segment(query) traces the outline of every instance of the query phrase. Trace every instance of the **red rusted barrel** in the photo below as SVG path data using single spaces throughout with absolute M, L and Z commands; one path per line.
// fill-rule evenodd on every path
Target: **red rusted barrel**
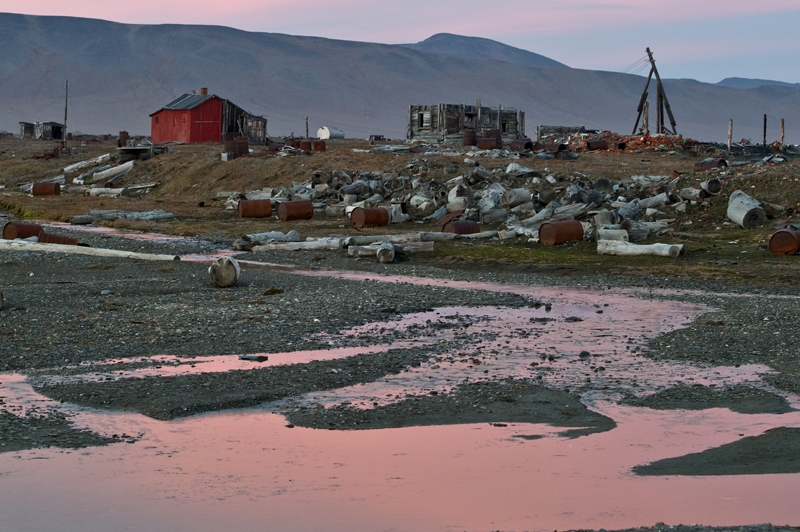
M 587 151 L 608 150 L 609 146 L 608 142 L 602 139 L 593 140 L 587 141 L 586 147 Z
M 477 147 L 482 150 L 489 150 L 498 148 L 497 141 L 495 138 L 477 138 L 476 142 Z
M 699 162 L 695 163 L 694 168 L 694 172 L 700 172 L 714 169 L 723 168 L 728 166 L 727 162 L 723 159 L 715 158 L 710 158 Z
M 388 226 L 390 217 L 388 210 L 383 208 L 366 208 L 358 207 L 353 210 L 350 215 L 350 220 L 351 224 L 354 228 L 359 229 L 366 227 Z
M 42 231 L 38 236 L 38 242 L 41 243 L 53 244 L 70 245 L 78 245 L 78 240 L 74 238 L 58 235 L 49 234 Z
M 257 200 L 240 200 L 238 204 L 238 213 L 240 218 L 264 218 L 272 216 L 272 207 L 270 199 L 259 199 Z
M 47 183 L 39 182 L 33 184 L 31 192 L 35 196 L 60 195 L 60 185 L 57 183 Z
M 551 222 L 542 224 L 539 230 L 539 242 L 543 245 L 549 246 L 561 244 L 572 241 L 579 241 L 583 239 L 584 233 L 583 226 L 576 220 L 568 220 L 564 221 Z
M 302 200 L 300 201 L 292 201 L 280 203 L 277 209 L 278 218 L 282 221 L 301 220 L 307 220 L 313 218 L 313 203 L 309 200 Z
M 463 133 L 463 146 L 477 146 L 477 131 L 469 129 L 465 129 Z
M 325 152 L 326 150 L 326 142 L 323 140 L 316 140 L 312 142 L 312 150 L 316 152 Z
M 14 222 L 9 222 L 3 229 L 3 238 L 7 240 L 13 240 L 19 238 L 27 238 L 38 235 L 44 230 L 41 226 L 37 224 Z
M 308 152 L 312 150 L 312 145 L 311 141 L 300 141 L 298 144 L 299 149 Z
M 796 255 L 800 247 L 800 231 L 796 231 L 788 229 L 782 229 L 773 234 L 769 242 L 769 249 L 772 254 L 778 256 L 783 256 Z
M 231 153 L 236 153 L 237 148 L 237 144 L 235 139 L 230 139 L 224 141 L 224 152 Z
M 458 221 L 451 221 L 443 225 L 442 232 L 446 232 L 458 234 L 471 234 L 480 232 L 480 226 L 477 222 L 469 220 L 460 220 Z
M 513 141 L 510 146 L 511 151 L 518 151 L 516 152 L 527 150 L 533 150 L 534 145 L 531 139 L 525 138 L 527 139 L 521 139 Z

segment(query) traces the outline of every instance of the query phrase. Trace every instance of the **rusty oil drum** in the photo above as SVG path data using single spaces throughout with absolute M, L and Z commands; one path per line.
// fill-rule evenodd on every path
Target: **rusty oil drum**
M 325 152 L 326 150 L 326 142 L 323 140 L 316 140 L 312 142 L 312 151 L 319 152 Z
M 515 151 L 518 152 L 526 150 L 534 150 L 534 144 L 530 138 L 524 138 L 526 139 L 521 139 L 513 141 L 510 146 L 511 151 Z
M 305 141 L 300 141 L 298 144 L 298 148 L 304 151 L 308 152 L 312 151 L 312 143 L 311 141 L 307 141 L 303 140 Z
M 488 150 L 500 148 L 502 146 L 498 146 L 498 141 L 494 138 L 479 138 L 476 140 L 478 149 L 484 150 Z
M 9 222 L 3 229 L 3 239 L 12 240 L 19 238 L 27 238 L 39 235 L 44 230 L 41 226 L 37 224 L 14 222 Z
M 470 220 L 458 220 L 456 221 L 451 221 L 443 225 L 442 232 L 446 232 L 458 234 L 472 234 L 480 232 L 480 226 L 477 222 Z
M 586 147 L 587 151 L 592 151 L 607 150 L 609 149 L 609 145 L 607 141 L 602 139 L 597 139 L 595 140 L 591 140 L 586 143 Z
M 561 221 L 545 223 L 539 228 L 539 241 L 542 245 L 549 246 L 558 245 L 573 241 L 579 241 L 583 239 L 584 233 L 583 226 L 576 220 Z
M 49 234 L 44 232 L 40 232 L 38 236 L 38 242 L 48 244 L 74 245 L 78 245 L 78 239 L 65 236 Z
M 359 229 L 366 227 L 371 227 L 388 226 L 390 217 L 388 210 L 383 208 L 366 208 L 358 207 L 353 210 L 350 215 L 350 220 L 351 224 L 354 228 Z
M 299 201 L 291 201 L 278 204 L 277 213 L 278 218 L 282 221 L 301 220 L 307 220 L 313 218 L 314 211 L 312 202 L 309 200 L 303 200 Z
M 52 183 L 38 182 L 33 184 L 31 191 L 33 196 L 37 196 L 60 195 L 61 189 L 59 183 Z
M 240 200 L 238 204 L 238 214 L 240 218 L 264 218 L 272 216 L 272 207 L 270 199 L 259 199 L 257 200 Z
M 787 229 L 782 229 L 773 234 L 769 242 L 769 249 L 772 254 L 778 256 L 788 256 L 797 254 L 798 250 L 800 250 L 800 231 L 798 231 Z
M 465 129 L 463 133 L 463 146 L 477 146 L 477 131 L 469 129 Z

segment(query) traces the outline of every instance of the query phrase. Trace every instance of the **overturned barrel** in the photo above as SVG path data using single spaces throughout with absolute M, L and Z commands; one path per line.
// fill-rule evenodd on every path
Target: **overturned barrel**
M 32 195 L 36 196 L 60 195 L 61 188 L 58 183 L 38 182 L 33 184 L 31 191 Z
M 77 246 L 78 244 L 78 239 L 61 235 L 57 235 L 46 233 L 43 231 L 38 234 L 38 243 L 49 244 L 70 245 Z
M 719 158 L 707 158 L 702 161 L 695 163 L 693 168 L 694 172 L 701 172 L 716 169 L 724 168 L 728 166 L 727 161 L 723 159 Z
M 528 138 L 524 138 L 526 139 L 522 139 L 516 140 L 511 142 L 510 149 L 517 152 L 528 150 L 534 150 L 534 144 L 532 140 Z
M 367 208 L 357 207 L 350 213 L 350 223 L 354 228 L 359 229 L 366 227 L 374 227 L 387 226 L 389 223 L 390 217 L 389 210 L 382 208 Z
M 497 149 L 502 147 L 495 138 L 477 138 L 476 143 L 477 147 L 482 150 L 486 150 Z
M 3 239 L 9 240 L 13 240 L 18 238 L 23 239 L 39 235 L 43 230 L 41 225 L 29 223 L 13 222 L 9 222 L 3 229 Z
M 443 225 L 442 232 L 446 232 L 458 234 L 472 234 L 480 232 L 480 226 L 477 222 L 470 220 L 458 220 L 456 221 L 450 221 Z
M 579 241 L 583 239 L 584 233 L 582 224 L 576 220 L 568 220 L 564 221 L 550 222 L 542 224 L 539 230 L 539 242 L 543 245 L 549 246 L 558 245 L 573 241 Z
M 264 218 L 272 216 L 272 207 L 270 199 L 259 199 L 257 200 L 240 200 L 238 204 L 238 214 L 240 218 Z
M 314 211 L 312 202 L 309 200 L 301 200 L 299 201 L 290 201 L 279 204 L 277 211 L 278 218 L 282 221 L 301 220 L 307 220 L 313 218 L 313 213 Z
M 587 142 L 586 147 L 587 151 L 593 151 L 608 150 L 609 146 L 608 142 L 603 139 L 594 139 L 596 140 L 591 140 Z
M 769 242 L 769 249 L 772 254 L 778 256 L 788 256 L 797 254 L 800 249 L 800 231 L 798 231 L 787 229 L 782 229 L 773 234 Z

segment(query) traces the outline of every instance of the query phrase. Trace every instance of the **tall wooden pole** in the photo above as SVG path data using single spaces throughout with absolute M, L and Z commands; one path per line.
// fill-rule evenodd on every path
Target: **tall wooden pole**
M 309 131 L 308 120 L 308 116 L 306 116 L 305 119 L 305 139 L 308 140 L 309 138 Z
M 781 118 L 781 150 L 785 150 L 785 119 Z
M 764 151 L 767 151 L 767 116 L 768 115 L 764 114 L 763 119 L 763 143 Z
M 67 127 L 68 105 L 68 79 L 65 82 L 65 106 L 64 125 L 63 129 L 62 138 L 63 147 L 66 151 L 67 145 Z
M 733 126 L 733 121 L 734 120 L 730 119 L 728 129 L 728 152 L 730 155 L 732 148 Z

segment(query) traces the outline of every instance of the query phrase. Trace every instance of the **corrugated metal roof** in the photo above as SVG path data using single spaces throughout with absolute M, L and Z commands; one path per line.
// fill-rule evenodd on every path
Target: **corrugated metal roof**
M 172 110 L 189 110 L 194 108 L 211 99 L 217 97 L 214 95 L 185 94 L 163 107 L 163 109 Z

